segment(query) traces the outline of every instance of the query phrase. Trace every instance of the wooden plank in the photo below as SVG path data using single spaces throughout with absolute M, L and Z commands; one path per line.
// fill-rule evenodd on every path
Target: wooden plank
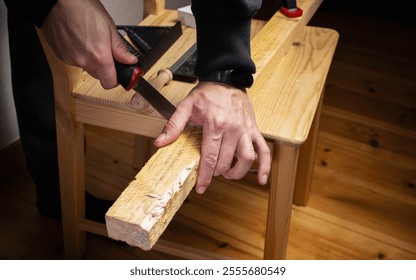
M 192 189 L 196 181 L 196 171 L 199 160 L 199 155 L 201 136 L 201 131 L 198 127 L 186 131 L 173 143 L 158 150 L 146 164 L 113 205 L 106 214 L 106 223 L 109 237 L 118 240 L 122 240 L 131 245 L 139 247 L 145 250 L 150 250 L 163 232 L 178 209 Z

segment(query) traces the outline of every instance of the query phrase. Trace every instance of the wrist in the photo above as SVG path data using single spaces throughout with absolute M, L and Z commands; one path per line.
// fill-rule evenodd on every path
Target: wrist
M 206 81 L 224 83 L 231 85 L 238 88 L 243 88 L 243 89 L 252 87 L 253 81 L 253 77 L 251 73 L 247 71 L 236 69 L 228 69 L 226 70 L 219 70 L 211 72 L 210 74 L 205 76 L 199 77 L 199 81 Z

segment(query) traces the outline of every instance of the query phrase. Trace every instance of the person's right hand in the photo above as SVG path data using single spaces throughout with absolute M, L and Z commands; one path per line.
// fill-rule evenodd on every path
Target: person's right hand
M 126 46 L 122 43 L 113 20 L 99 0 L 59 0 L 52 9 L 43 24 L 41 30 L 50 46 L 58 57 L 68 64 L 80 67 L 99 80 L 104 89 L 109 89 L 118 85 L 114 63 L 114 59 L 125 64 L 132 64 L 137 62 L 137 58 L 127 50 Z

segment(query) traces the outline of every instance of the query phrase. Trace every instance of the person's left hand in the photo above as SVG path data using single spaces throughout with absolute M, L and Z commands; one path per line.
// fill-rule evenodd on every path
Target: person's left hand
M 188 123 L 190 121 L 202 126 L 203 134 L 201 150 L 201 156 L 196 187 L 196 191 L 201 194 L 205 192 L 213 177 L 221 175 L 227 179 L 237 180 L 243 178 L 251 167 L 257 157 L 259 165 L 257 179 L 259 183 L 263 185 L 267 183 L 270 170 L 271 160 L 269 147 L 258 129 L 255 119 L 255 113 L 251 101 L 244 91 L 226 84 L 210 82 L 200 82 L 178 106 L 176 110 L 164 128 L 163 132 L 155 140 L 155 147 L 162 147 L 176 140 Z M 232 166 L 234 157 L 237 162 Z

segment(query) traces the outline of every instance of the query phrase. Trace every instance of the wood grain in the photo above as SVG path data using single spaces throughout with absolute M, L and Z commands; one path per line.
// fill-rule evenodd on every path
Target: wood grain
M 296 146 L 302 144 L 306 139 L 319 103 L 326 78 L 334 52 L 333 46 L 337 44 L 338 36 L 335 30 L 316 28 L 305 28 L 292 43 L 292 47 L 282 57 L 274 57 L 256 80 L 253 87 L 249 89 L 249 94 L 256 110 L 257 122 L 260 130 L 266 138 Z
M 106 224 L 109 237 L 118 240 L 124 241 L 130 245 L 139 247 L 145 250 L 150 250 L 159 238 L 193 187 L 196 181 L 196 172 L 199 160 L 198 156 L 200 148 L 200 142 L 202 135 L 200 128 L 193 128 L 186 131 L 173 143 L 165 147 L 159 149 L 145 165 L 109 210 L 106 214 Z

